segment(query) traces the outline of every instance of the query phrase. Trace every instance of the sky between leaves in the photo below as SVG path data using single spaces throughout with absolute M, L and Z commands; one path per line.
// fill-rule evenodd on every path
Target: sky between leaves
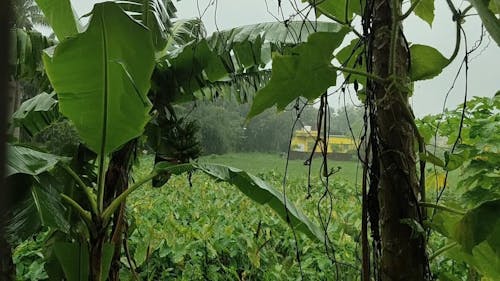
M 174 1 L 177 11 L 178 18 L 185 18 L 202 17 L 209 34 L 217 29 L 221 30 L 243 25 L 287 19 L 296 14 L 294 7 L 306 7 L 298 0 L 282 0 L 282 10 L 278 9 L 278 0 L 184 0 L 179 2 Z M 405 23 L 405 33 L 409 42 L 429 45 L 438 49 L 446 58 L 452 54 L 455 44 L 455 28 L 445 1 L 435 0 L 435 17 L 432 29 L 424 21 L 412 15 Z M 500 90 L 500 49 L 492 39 L 486 33 L 482 44 L 477 51 L 470 56 L 468 88 L 468 96 L 493 96 L 496 91 Z M 414 96 L 411 101 L 415 114 L 419 117 L 429 114 L 435 114 L 442 111 L 446 94 L 450 88 L 461 63 L 464 53 L 463 48 L 454 62 L 443 71 L 436 79 L 416 82 Z M 447 100 L 446 107 L 453 108 L 464 101 L 465 85 L 465 73 L 463 70 Z M 467 17 L 464 28 L 468 35 L 467 41 L 470 49 L 481 36 L 481 23 L 478 17 Z M 94 3 L 103 2 L 102 0 L 71 0 L 79 16 L 86 14 L 91 10 Z M 334 107 L 342 107 L 345 100 L 338 94 L 334 94 L 330 100 Z M 463 9 L 468 5 L 467 1 L 455 1 L 456 6 Z M 354 102 L 359 104 L 354 93 L 349 97 L 345 97 L 348 103 Z M 346 39 L 344 44 L 348 43 L 352 39 Z M 301 20 L 297 16 L 294 20 Z

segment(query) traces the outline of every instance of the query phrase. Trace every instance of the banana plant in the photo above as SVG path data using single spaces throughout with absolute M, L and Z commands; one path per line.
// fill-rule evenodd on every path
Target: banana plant
M 126 147 L 128 142 L 142 135 L 145 124 L 150 120 L 151 104 L 147 97 L 155 61 L 172 62 L 173 67 L 167 70 L 176 73 L 175 80 L 180 81 L 183 76 L 188 82 L 169 84 L 158 84 L 161 88 L 174 86 L 174 93 L 190 96 L 210 83 L 225 82 L 233 73 L 242 74 L 258 73 L 271 58 L 270 51 L 281 47 L 286 48 L 293 40 L 288 41 L 272 32 L 273 24 L 267 24 L 269 30 L 264 33 L 248 32 L 257 27 L 248 27 L 230 31 L 227 38 L 231 38 L 231 45 L 221 44 L 220 39 L 200 39 L 197 34 L 203 29 L 192 21 L 178 23 L 165 44 L 159 44 L 148 28 L 152 22 L 126 13 L 116 3 L 108 2 L 94 6 L 88 26 L 83 31 L 78 23 L 72 23 L 74 15 L 70 6 L 59 1 L 55 4 L 50 0 L 39 0 L 40 7 L 48 14 L 55 15 L 51 8 L 57 8 L 66 24 L 53 29 L 61 43 L 45 51 L 43 57 L 47 74 L 57 94 L 60 113 L 72 121 L 84 143 L 97 154 L 97 179 L 95 183 L 88 183 L 70 169 L 65 169 L 73 178 L 76 185 L 85 196 L 83 201 L 64 194 L 60 196 L 80 217 L 87 227 L 89 237 L 86 243 L 57 244 L 53 247 L 68 280 L 82 280 L 89 276 L 91 280 L 102 280 L 107 274 L 115 248 L 109 232 L 113 214 L 122 206 L 129 194 L 155 177 L 168 172 L 174 174 L 199 168 L 220 180 L 231 181 L 251 198 L 262 204 L 269 204 L 291 225 L 320 240 L 324 240 L 322 232 L 276 190 L 256 178 L 234 168 L 216 169 L 203 168 L 189 163 L 173 166 L 168 163 L 158 163 L 152 174 L 108 198 L 105 194 L 114 187 L 108 183 L 109 175 L 114 172 L 108 166 L 110 155 Z M 71 256 L 88 257 L 88 261 L 77 268 L 81 274 L 75 274 L 75 263 L 67 258 Z M 253 54 L 264 53 L 260 60 L 251 62 L 241 54 L 249 46 L 255 47 L 246 50 Z M 192 77 L 201 77 L 207 82 L 191 88 Z M 196 70 L 194 76 L 186 78 L 186 71 Z M 235 48 L 239 48 L 236 56 L 230 55 Z M 52 25 L 57 17 L 48 17 Z M 161 92 L 153 90 L 153 95 L 161 96 Z M 284 40 L 284 44 L 277 44 L 278 40 Z M 242 179 L 235 182 L 234 175 Z M 165 97 L 170 100 L 176 94 Z

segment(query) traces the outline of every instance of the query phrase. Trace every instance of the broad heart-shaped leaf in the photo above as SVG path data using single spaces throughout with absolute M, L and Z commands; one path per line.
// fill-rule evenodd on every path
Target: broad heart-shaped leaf
M 470 254 L 475 246 L 483 242 L 484 241 L 493 242 L 493 244 L 489 243 L 493 248 L 497 254 L 497 258 L 500 258 L 500 243 L 498 243 L 500 228 L 500 199 L 497 199 L 484 202 L 475 208 L 467 212 L 464 217 L 460 220 L 456 226 L 454 236 L 458 243 L 462 245 L 465 250 Z
M 129 17 L 115 3 L 105 2 L 94 6 L 92 18 L 86 31 L 61 43 L 53 49 L 47 50 L 44 54 L 44 61 L 49 78 L 59 98 L 60 109 L 63 114 L 72 120 L 81 137 L 94 152 L 103 155 L 110 153 L 129 140 L 140 135 L 149 118 L 148 113 L 151 106 L 146 96 L 150 85 L 150 79 L 154 64 L 154 50 L 150 34 L 146 28 Z
M 492 2 L 494 1 L 496 9 L 498 10 L 498 4 L 499 4 L 497 0 L 469 0 L 474 7 L 478 13 L 486 29 L 492 38 L 494 39 L 498 46 L 500 46 L 500 19 L 496 17 L 493 10 L 489 9 L 489 5 L 491 5 L 490 1 Z
M 350 42 L 350 44 L 338 51 L 335 56 L 336 58 L 342 66 L 347 67 L 361 71 L 365 70 L 364 66 L 365 66 L 363 51 L 364 49 L 363 40 L 359 39 L 355 39 Z M 354 81 L 362 85 L 366 85 L 366 77 L 361 75 L 346 73 L 344 72 L 343 74 L 345 78 L 349 77 L 349 83 L 354 83 Z
M 72 8 L 70 0 L 36 0 L 37 3 L 54 32 L 61 42 L 66 39 L 64 38 L 76 35 L 82 28 Z
M 442 70 L 449 64 L 449 60 L 442 55 L 439 51 L 432 47 L 426 45 L 414 44 L 410 47 L 411 60 L 411 64 L 410 75 L 412 81 L 431 79 L 441 73 Z
M 39 132 L 58 119 L 59 115 L 57 108 L 57 100 L 54 99 L 55 93 L 49 94 L 44 92 L 24 102 L 23 102 L 17 111 L 13 113 L 12 118 L 14 126 L 22 127 L 28 134 L 32 136 Z
M 58 162 L 63 161 L 67 161 L 67 158 L 54 155 L 37 151 L 23 146 L 13 145 L 8 144 L 7 149 L 7 166 L 6 177 L 16 174 L 25 174 L 35 176 L 51 170 Z
M 320 32 L 311 34 L 306 43 L 301 44 L 290 51 L 290 55 L 275 55 L 273 59 L 272 74 L 271 79 L 267 86 L 260 90 L 256 95 L 247 118 L 250 118 L 275 105 L 282 111 L 290 102 L 301 96 L 311 100 L 315 99 L 325 92 L 331 86 L 335 85 L 336 81 L 336 72 L 331 63 L 333 56 L 333 51 L 339 46 L 348 30 L 343 28 L 336 33 L 330 32 Z
M 261 179 L 239 169 L 217 164 L 213 164 L 199 163 L 194 166 L 217 180 L 227 182 L 235 186 L 247 196 L 256 202 L 263 205 L 267 205 L 273 209 L 277 214 L 294 228 L 306 234 L 312 239 L 316 239 L 324 243 L 325 239 L 323 231 L 316 225 L 312 222 L 300 211 L 279 191 Z
M 362 2 L 364 7 L 365 1 L 353 0 L 324 0 L 320 1 L 314 0 L 302 0 L 302 2 L 308 2 L 316 7 L 316 14 L 318 18 L 322 14 L 328 17 L 337 19 L 341 21 L 352 20 L 353 14 L 361 15 L 363 11 L 360 8 L 360 2 Z M 348 5 L 347 14 L 346 13 L 346 5 Z M 345 18 L 347 15 L 348 19 Z
M 419 17 L 423 20 L 428 23 L 431 28 L 434 18 L 434 0 L 411 0 L 412 6 L 416 1 L 420 1 L 420 2 L 416 7 L 413 12 L 415 13 L 415 15 Z
M 487 277 L 483 280 L 497 280 L 500 275 L 500 259 L 498 256 L 498 250 L 494 250 L 488 242 L 482 242 L 473 249 L 471 254 L 464 251 L 459 247 L 455 247 L 445 252 L 444 254 L 449 257 L 459 262 L 464 262 L 473 267 L 484 277 Z

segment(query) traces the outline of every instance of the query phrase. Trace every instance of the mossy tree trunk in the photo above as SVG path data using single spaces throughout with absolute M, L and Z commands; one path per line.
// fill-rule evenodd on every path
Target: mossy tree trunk
M 409 53 L 403 35 L 401 23 L 398 19 L 401 15 L 401 0 L 374 0 L 373 11 L 373 29 L 372 60 L 373 74 L 384 79 L 384 82 L 373 82 L 373 93 L 376 109 L 376 125 L 375 132 L 378 143 L 378 154 L 375 159 L 379 165 L 379 177 L 378 196 L 380 208 L 380 217 L 379 221 L 381 238 L 381 249 L 380 272 L 382 281 L 421 281 L 427 279 L 427 262 L 425 250 L 425 240 L 422 235 L 416 231 L 415 223 L 421 223 L 421 219 L 418 206 L 418 199 L 419 185 L 416 172 L 415 137 L 416 136 L 414 118 L 408 105 L 408 96 L 410 92 L 409 65 Z

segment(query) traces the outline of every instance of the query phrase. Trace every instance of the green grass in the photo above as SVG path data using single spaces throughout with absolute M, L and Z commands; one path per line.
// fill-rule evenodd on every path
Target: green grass
M 200 158 L 199 162 L 207 162 L 227 165 L 244 170 L 255 175 L 273 172 L 280 174 L 284 174 L 286 163 L 286 158 L 278 154 L 264 153 L 231 153 L 222 155 L 211 155 Z M 341 168 L 339 172 L 335 174 L 335 178 L 344 180 L 351 184 L 356 183 L 356 176 L 358 179 L 358 184 L 361 178 L 362 172 L 361 166 L 355 161 L 341 161 L 329 160 L 328 163 L 329 168 Z M 288 178 L 293 179 L 307 178 L 308 174 L 308 167 L 304 165 L 304 160 L 290 160 L 288 168 Z M 314 158 L 312 163 L 311 176 L 316 179 L 319 177 L 321 162 L 321 158 Z

